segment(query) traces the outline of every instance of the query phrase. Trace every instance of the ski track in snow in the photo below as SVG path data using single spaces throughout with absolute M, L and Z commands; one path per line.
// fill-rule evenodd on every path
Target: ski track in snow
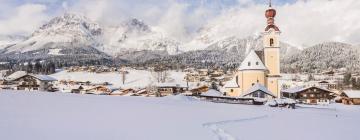
M 204 123 L 203 126 L 204 127 L 209 129 L 217 136 L 219 140 L 239 140 L 239 139 L 233 136 L 229 133 L 224 130 L 225 129 L 220 128 L 221 125 L 225 125 L 231 123 L 236 123 L 240 122 L 256 120 L 261 119 L 267 118 L 268 116 L 269 115 L 264 115 L 262 116 L 254 117 L 242 119 L 234 120 L 230 120 L 215 122 Z

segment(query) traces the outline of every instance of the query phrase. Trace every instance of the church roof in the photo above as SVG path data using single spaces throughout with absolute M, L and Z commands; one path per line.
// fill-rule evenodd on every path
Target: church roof
M 238 88 L 239 86 L 237 82 L 236 81 L 236 75 L 235 77 L 231 79 L 231 80 L 226 82 L 224 86 L 226 88 Z
M 267 69 L 261 60 L 255 52 L 254 50 L 251 50 L 241 64 L 239 68 L 239 70 L 267 70 Z
M 272 92 L 270 91 L 264 86 L 258 83 L 257 83 L 250 88 L 250 89 L 245 92 L 243 96 L 246 96 L 256 91 L 260 91 L 258 90 L 262 91 L 267 94 L 271 96 L 276 97 L 276 96 L 272 94 Z

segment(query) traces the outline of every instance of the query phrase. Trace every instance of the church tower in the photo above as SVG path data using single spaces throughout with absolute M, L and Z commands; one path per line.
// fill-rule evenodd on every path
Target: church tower
M 279 29 L 275 24 L 275 22 L 276 10 L 272 8 L 271 1 L 272 0 L 270 0 L 269 5 L 269 9 L 267 9 L 265 13 L 265 17 L 267 18 L 267 27 L 266 27 L 264 32 L 263 33 L 264 56 L 265 66 L 268 68 L 267 81 L 266 85 L 269 90 L 278 97 L 280 97 L 280 90 L 278 85 L 279 85 L 278 81 L 280 77 L 280 43 L 279 38 L 281 33 Z

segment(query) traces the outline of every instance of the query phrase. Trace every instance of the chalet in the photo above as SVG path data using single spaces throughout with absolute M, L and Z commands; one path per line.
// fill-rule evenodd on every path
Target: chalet
M 160 95 L 161 96 L 165 96 L 175 94 L 182 93 L 186 91 L 188 87 L 185 85 L 178 84 L 174 83 L 161 83 L 157 85 L 158 91 L 158 92 Z
M 195 95 L 199 95 L 200 94 L 208 91 L 209 89 L 209 87 L 205 85 L 197 87 L 191 89 L 191 93 Z
M 126 89 L 117 89 L 112 91 L 109 95 L 118 96 L 125 96 L 126 95 L 135 93 L 135 90 L 130 88 Z
M 88 89 L 84 90 L 84 94 L 90 94 L 103 95 L 107 95 L 111 94 L 114 90 L 118 90 L 115 88 L 114 88 L 107 86 L 95 86 L 95 87 Z
M 300 102 L 300 103 L 311 104 L 329 104 L 331 99 L 333 98 L 332 96 L 333 92 L 329 91 L 329 90 L 318 87 L 312 86 L 310 87 L 296 87 L 280 91 L 282 92 L 283 97 L 294 99 Z
M 348 105 L 360 105 L 360 91 L 358 90 L 345 90 L 347 91 L 343 91 L 340 96 L 341 98 L 342 103 Z
M 198 72 L 200 76 L 207 76 L 208 74 L 208 69 L 199 69 Z
M 187 75 L 183 78 L 187 81 L 190 82 L 199 82 L 200 80 L 200 75 L 197 73 L 190 73 L 186 74 Z
M 323 88 L 331 90 L 334 90 L 339 89 L 338 86 L 338 84 L 334 81 L 322 81 L 318 82 L 320 87 Z
M 54 81 L 58 81 L 54 78 L 46 75 L 39 75 L 29 74 L 25 74 L 27 75 L 23 75 L 16 77 L 16 75 L 10 75 L 9 80 L 15 84 L 16 84 L 16 90 L 33 90 L 46 91 L 50 90 Z

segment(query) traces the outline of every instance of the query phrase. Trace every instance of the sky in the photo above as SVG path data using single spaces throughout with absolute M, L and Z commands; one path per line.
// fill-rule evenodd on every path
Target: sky
M 196 32 L 200 27 L 223 26 L 223 28 L 216 30 L 225 35 L 229 34 L 244 37 L 260 33 L 265 28 L 266 20 L 264 17 L 264 12 L 267 8 L 268 0 L 0 0 L 0 34 L 5 35 L 28 35 L 52 18 L 61 15 L 65 12 L 72 12 L 82 14 L 103 25 L 116 25 L 131 18 L 137 18 L 152 26 L 161 28 L 168 32 L 168 35 L 179 40 L 189 40 L 189 37 L 196 37 Z M 282 32 L 282 41 L 298 46 L 308 46 L 323 42 L 334 41 L 356 44 L 360 43 L 360 0 L 273 0 L 273 6 L 278 12 L 276 19 L 276 23 L 280 28 Z M 219 33 L 214 31 L 215 34 Z

